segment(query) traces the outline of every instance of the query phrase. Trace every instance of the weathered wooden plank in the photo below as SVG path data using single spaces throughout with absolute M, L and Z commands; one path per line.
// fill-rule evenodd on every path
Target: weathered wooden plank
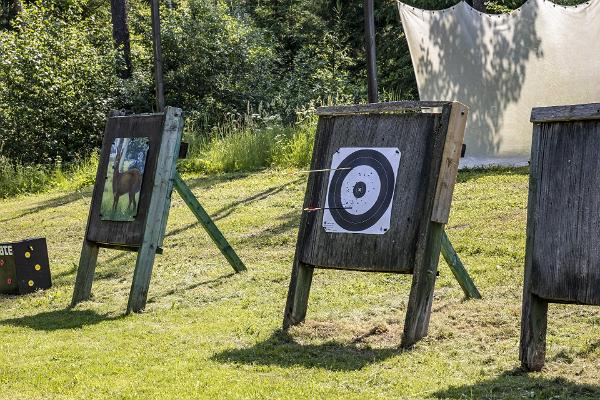
M 300 262 L 324 268 L 337 268 L 405 273 L 412 273 L 417 243 L 424 216 L 430 220 L 431 210 L 426 207 L 428 198 L 432 200 L 436 184 L 446 130 L 440 114 L 416 113 L 408 114 L 351 115 L 321 118 L 316 137 L 321 138 L 312 169 L 329 168 L 334 153 L 341 147 L 398 147 L 401 155 L 392 209 L 392 225 L 384 235 L 371 235 L 328 233 L 322 228 L 323 212 L 303 213 L 307 228 L 301 251 Z M 329 178 L 327 173 L 317 173 L 309 178 L 311 200 L 304 207 L 324 206 Z M 434 168 L 430 165 L 434 157 L 438 162 Z
M 600 305 L 600 228 L 600 156 L 600 122 L 586 121 L 582 122 L 564 122 L 536 125 L 534 134 L 538 137 L 534 142 L 538 147 L 539 161 L 532 159 L 531 176 L 535 179 L 534 192 L 530 193 L 532 204 L 527 213 L 533 213 L 527 225 L 533 237 L 529 245 L 532 252 L 530 265 L 526 267 L 532 269 L 531 292 L 545 300 Z
M 467 299 L 481 299 L 481 295 L 452 245 L 445 231 L 443 231 L 441 237 L 441 252 L 445 260 L 463 291 Z
M 175 173 L 174 180 L 174 187 L 204 228 L 223 255 L 234 269 L 238 273 L 247 270 L 244 264 L 218 228 L 185 183 L 181 178 L 178 173 Z
M 523 302 L 520 344 L 520 351 L 519 355 L 522 367 L 527 370 L 534 371 L 540 371 L 543 367 L 545 362 L 546 342 L 548 302 L 529 292 L 524 295 Z
M 431 219 L 435 222 L 446 224 L 449 217 L 453 193 L 455 186 L 464 135 L 468 114 L 468 107 L 458 102 L 453 102 L 451 106 L 450 117 L 442 158 L 442 162 L 435 194 L 434 206 Z
M 596 120 L 600 119 L 600 103 L 593 103 L 589 104 L 585 104 L 545 107 L 537 107 L 532 109 L 530 121 L 534 123 L 573 121 Z
M 180 122 L 183 114 L 179 108 L 167 107 L 165 111 L 164 124 L 165 130 L 163 134 L 157 161 L 153 183 L 151 200 L 148 209 L 148 215 L 143 230 L 143 241 L 138 254 L 126 313 L 141 311 L 145 308 L 156 250 L 161 242 L 169 209 L 173 178 L 176 172 L 175 168 L 181 140 L 182 126 Z
M 297 238 L 296 246 L 286 304 L 284 311 L 283 325 L 283 329 L 287 329 L 291 326 L 301 322 L 297 320 L 298 312 L 294 312 L 294 307 L 296 303 L 296 293 L 298 289 L 298 277 L 301 265 L 300 259 L 303 246 L 306 240 L 307 231 L 314 225 L 316 217 L 316 213 L 304 213 L 301 217 Z M 316 195 L 316 190 L 321 187 L 325 175 L 321 173 L 313 173 L 309 175 L 303 203 L 303 208 L 309 207 L 313 197 Z M 310 170 L 315 170 L 317 165 L 320 165 L 324 156 L 320 149 L 327 146 L 330 136 L 317 134 L 314 143 Z M 318 122 L 317 132 L 328 131 L 333 123 L 333 119 L 326 119 L 320 118 Z M 292 317 L 295 313 L 296 318 Z M 309 300 L 306 300 L 307 305 Z
M 452 103 L 447 101 L 397 101 L 393 102 L 375 103 L 351 105 L 326 106 L 318 107 L 315 113 L 320 116 L 334 116 L 352 114 L 350 115 L 359 114 L 393 113 L 397 112 L 418 111 L 429 108 L 438 108 Z
M 443 230 L 443 225 L 435 222 L 431 222 L 428 227 L 426 243 L 423 244 L 423 249 L 419 252 L 414 271 L 401 344 L 402 348 L 410 348 L 419 340 L 427 335 L 431 310 L 440 252 L 441 241 L 441 237 Z
M 71 304 L 71 306 L 74 306 L 80 302 L 88 300 L 91 296 L 92 285 L 98 258 L 99 248 L 97 244 L 84 240 L 81 253 Z
M 292 282 L 294 286 L 291 292 L 292 296 L 291 301 L 290 308 L 285 310 L 284 316 L 283 329 L 287 330 L 290 326 L 298 324 L 304 321 L 307 313 L 308 301 L 313 275 L 314 267 L 300 262 L 295 269 Z

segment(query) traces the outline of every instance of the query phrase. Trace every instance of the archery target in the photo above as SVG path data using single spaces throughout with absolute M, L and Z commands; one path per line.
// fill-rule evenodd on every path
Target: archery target
M 323 226 L 326 232 L 337 233 L 383 234 L 390 228 L 392 203 L 401 154 L 398 148 L 368 148 L 344 147 L 338 149 L 332 158 L 331 169 L 323 216 Z

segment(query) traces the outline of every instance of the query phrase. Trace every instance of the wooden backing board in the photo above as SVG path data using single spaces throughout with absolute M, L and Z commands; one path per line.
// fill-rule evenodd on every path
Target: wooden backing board
M 600 121 L 579 121 L 534 124 L 528 216 L 528 233 L 525 289 L 545 300 L 553 302 L 563 302 L 600 305 L 600 156 Z
M 124 116 L 112 116 L 108 118 L 102 146 L 102 150 L 93 193 L 86 236 L 86 240 L 102 245 L 114 245 L 135 249 L 141 245 L 143 238 L 143 230 L 151 199 L 157 160 L 164 129 L 164 113 Z M 114 139 L 120 137 L 130 138 L 141 137 L 149 137 L 149 146 L 139 199 L 138 212 L 135 220 L 130 222 L 101 220 L 100 210 L 103 192 L 106 181 L 106 172 L 109 165 L 110 147 Z
M 323 213 L 303 213 L 301 224 L 304 228 L 298 249 L 301 263 L 327 268 L 406 273 L 412 273 L 414 267 L 416 250 L 425 235 L 426 226 L 433 218 L 434 198 L 441 168 L 453 103 L 449 102 L 430 102 L 426 106 L 441 107 L 441 112 L 422 113 L 423 103 L 408 102 L 408 108 L 403 107 L 404 101 L 393 105 L 385 103 L 356 106 L 331 107 L 319 109 L 320 116 L 311 169 L 330 168 L 333 153 L 340 147 L 398 147 L 402 153 L 393 202 L 390 230 L 383 235 L 373 235 L 326 233 L 322 227 Z M 438 215 L 435 219 L 443 219 L 447 214 L 454 185 L 449 182 L 456 173 L 452 171 L 457 164 L 454 160 L 460 155 L 459 133 L 453 131 L 450 143 L 459 151 L 447 150 L 443 182 L 447 183 L 444 191 L 440 190 L 437 202 Z M 324 206 L 328 182 L 328 173 L 315 173 L 309 177 L 304 207 Z M 452 122 L 457 132 L 463 122 L 456 119 Z
M 600 119 L 600 103 L 593 103 L 589 104 L 583 104 L 563 106 L 544 107 L 532 108 L 531 122 L 538 123 L 549 122 L 572 121 L 597 120 Z

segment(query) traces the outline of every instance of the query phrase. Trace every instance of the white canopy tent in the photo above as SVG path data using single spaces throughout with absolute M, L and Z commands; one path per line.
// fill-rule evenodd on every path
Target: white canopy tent
M 421 10 L 399 2 L 399 9 L 415 72 L 421 100 L 457 100 L 469 106 L 471 110 L 465 137 L 467 147 L 466 158 L 460 161 L 466 166 L 487 165 L 515 165 L 527 163 L 530 153 L 532 127 L 529 120 L 532 107 L 600 102 L 600 0 L 595 0 L 578 6 L 564 7 L 545 0 L 528 0 L 522 7 L 508 14 L 495 15 L 480 13 L 464 2 L 448 9 L 436 11 Z

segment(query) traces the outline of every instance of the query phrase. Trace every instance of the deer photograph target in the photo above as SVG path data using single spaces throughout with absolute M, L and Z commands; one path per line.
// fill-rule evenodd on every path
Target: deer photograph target
M 389 230 L 392 204 L 401 153 L 398 148 L 359 148 L 345 147 L 337 150 L 332 156 L 331 171 L 323 218 L 323 226 L 326 232 L 340 233 L 383 234 Z
M 143 242 L 144 227 L 153 194 L 156 177 L 158 159 L 162 151 L 161 147 L 168 138 L 164 134 L 164 114 L 119 115 L 111 116 L 107 120 L 89 218 L 88 228 L 86 236 L 88 240 L 102 244 L 136 248 Z
M 458 102 L 392 102 L 350 106 L 321 107 L 317 111 L 319 118 L 300 226 L 283 325 L 287 328 L 304 320 L 314 268 L 413 274 L 413 282 L 407 310 L 403 345 L 409 347 L 426 334 L 438 261 L 444 236 L 443 225 L 447 223 L 458 166 L 468 108 Z
M 106 172 L 106 179 L 103 192 L 100 212 L 102 220 L 121 221 L 132 221 L 137 214 L 139 198 L 149 145 L 149 140 L 146 136 L 141 138 L 116 138 L 111 146 L 108 168 Z

